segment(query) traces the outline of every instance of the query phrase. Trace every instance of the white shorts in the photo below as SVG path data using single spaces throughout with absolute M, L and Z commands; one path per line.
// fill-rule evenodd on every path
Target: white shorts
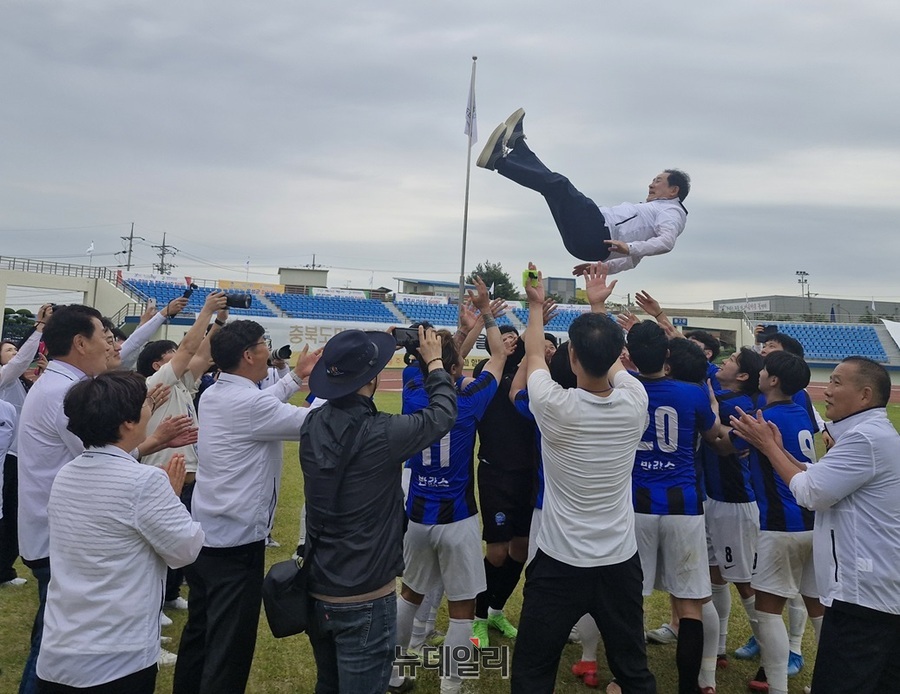
M 760 531 L 757 544 L 757 561 L 751 580 L 751 585 L 754 589 L 785 598 L 790 598 L 798 594 L 809 597 L 817 597 L 818 593 L 816 584 L 813 559 L 813 531 L 792 532 Z
M 635 513 L 635 534 L 644 578 L 643 593 L 645 597 L 651 595 L 654 589 L 665 591 L 677 598 L 688 599 L 703 599 L 711 596 L 711 587 L 705 543 L 706 539 L 703 516 L 670 515 L 666 516 Z
M 530 563 L 535 556 L 538 549 L 537 544 L 537 538 L 541 525 L 541 519 L 542 509 L 534 508 L 532 513 L 532 517 L 529 534 L 528 543 L 528 548 L 526 561 L 526 565 Z
M 742 503 L 728 503 L 708 498 L 704 505 L 707 539 L 709 565 L 718 567 L 723 578 L 730 583 L 750 583 L 756 552 L 757 537 L 759 532 L 759 511 L 756 502 Z
M 449 524 L 426 525 L 410 521 L 404 540 L 404 555 L 405 569 L 402 581 L 413 591 L 424 595 L 442 581 L 448 601 L 459 601 L 473 599 L 486 589 L 486 584 L 481 536 L 478 515 Z

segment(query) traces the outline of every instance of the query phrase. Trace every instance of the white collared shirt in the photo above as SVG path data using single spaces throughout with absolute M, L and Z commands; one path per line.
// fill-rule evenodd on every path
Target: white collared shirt
M 884 407 L 857 413 L 827 426 L 836 443 L 819 461 L 791 479 L 790 488 L 799 504 L 816 512 L 814 531 L 814 560 L 818 590 L 822 603 L 829 606 L 836 600 L 892 614 L 900 614 L 900 464 L 900 437 L 888 418 Z
M 23 405 L 19 421 L 17 436 L 19 485 L 18 533 L 21 556 L 28 561 L 49 557 L 49 533 L 47 521 L 47 506 L 53 481 L 61 467 L 81 454 L 84 449 L 81 440 L 67 429 L 68 420 L 63 411 L 63 403 L 66 393 L 73 385 L 88 377 L 77 368 L 65 362 L 53 360 L 30 390 Z
M 634 268 L 644 256 L 664 254 L 672 250 L 678 237 L 685 228 L 687 212 L 679 200 L 675 199 L 658 199 L 641 203 L 622 203 L 613 207 L 600 207 L 612 239 L 626 242 L 629 247 L 629 253 L 626 257 L 614 252 L 606 262 L 611 274 Z
M 201 523 L 206 533 L 205 547 L 234 547 L 265 539 L 271 529 L 281 477 L 283 459 L 282 440 L 300 441 L 300 426 L 310 410 L 285 403 L 300 387 L 290 378 L 283 378 L 270 388 L 261 391 L 255 382 L 233 374 L 222 373 L 216 382 L 204 392 L 202 414 L 200 418 L 198 448 L 199 460 L 192 506 L 193 518 Z
M 52 572 L 45 609 L 43 638 L 36 669 L 40 678 L 74 687 L 88 687 L 108 682 L 153 665 L 159 657 L 159 612 L 164 596 L 167 564 L 175 568 L 194 562 L 202 546 L 204 533 L 175 495 L 165 471 L 141 464 L 116 445 L 88 449 L 58 472 L 52 487 L 48 507 Z

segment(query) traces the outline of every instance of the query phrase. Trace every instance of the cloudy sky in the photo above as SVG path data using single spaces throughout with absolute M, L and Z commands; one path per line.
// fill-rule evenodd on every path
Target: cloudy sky
M 0 254 L 86 263 L 85 249 L 94 242 L 93 264 L 113 265 L 134 222 L 136 270 L 149 273 L 163 235 L 179 250 L 172 275 L 234 279 L 248 279 L 276 283 L 278 266 L 324 265 L 332 286 L 396 286 L 396 275 L 456 281 L 459 275 L 467 147 L 463 126 L 473 55 L 477 55 L 477 107 L 480 141 L 472 150 L 467 270 L 483 259 L 500 262 L 515 279 L 530 258 L 549 275 L 566 276 L 572 267 L 541 197 L 473 164 L 493 126 L 524 105 L 529 144 L 546 162 L 600 204 L 642 200 L 651 177 L 665 167 L 683 167 L 693 178 L 687 227 L 675 250 L 619 276 L 618 296 L 645 288 L 671 305 L 709 307 L 713 299 L 773 293 L 799 294 L 795 271 L 808 271 L 810 291 L 826 296 L 900 301 L 900 195 L 900 129 L 897 125 L 900 96 L 900 6 L 888 0 L 629 2 L 618 0 L 533 1 L 347 0 L 332 3 L 264 2 L 16 1 L 0 7 Z

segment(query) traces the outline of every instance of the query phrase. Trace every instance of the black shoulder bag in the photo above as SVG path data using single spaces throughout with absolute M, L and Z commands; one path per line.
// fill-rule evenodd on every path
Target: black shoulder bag
M 315 553 L 316 545 L 312 533 L 308 532 L 303 556 L 273 564 L 264 578 L 262 590 L 263 603 L 268 624 L 275 638 L 281 638 L 302 633 L 308 628 L 311 602 L 308 589 L 309 573 Z M 364 415 L 352 426 L 338 466 L 333 502 L 328 507 L 333 508 L 337 501 L 352 450 L 359 432 L 365 420 Z

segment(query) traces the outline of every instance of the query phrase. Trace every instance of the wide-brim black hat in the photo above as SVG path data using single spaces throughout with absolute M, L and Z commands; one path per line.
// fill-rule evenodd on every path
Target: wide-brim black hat
M 394 336 L 386 332 L 353 330 L 346 330 L 337 334 L 326 343 L 321 358 L 315 366 L 309 377 L 309 389 L 315 396 L 325 399 L 336 399 L 352 393 L 368 383 L 384 368 L 394 355 L 396 344 Z

